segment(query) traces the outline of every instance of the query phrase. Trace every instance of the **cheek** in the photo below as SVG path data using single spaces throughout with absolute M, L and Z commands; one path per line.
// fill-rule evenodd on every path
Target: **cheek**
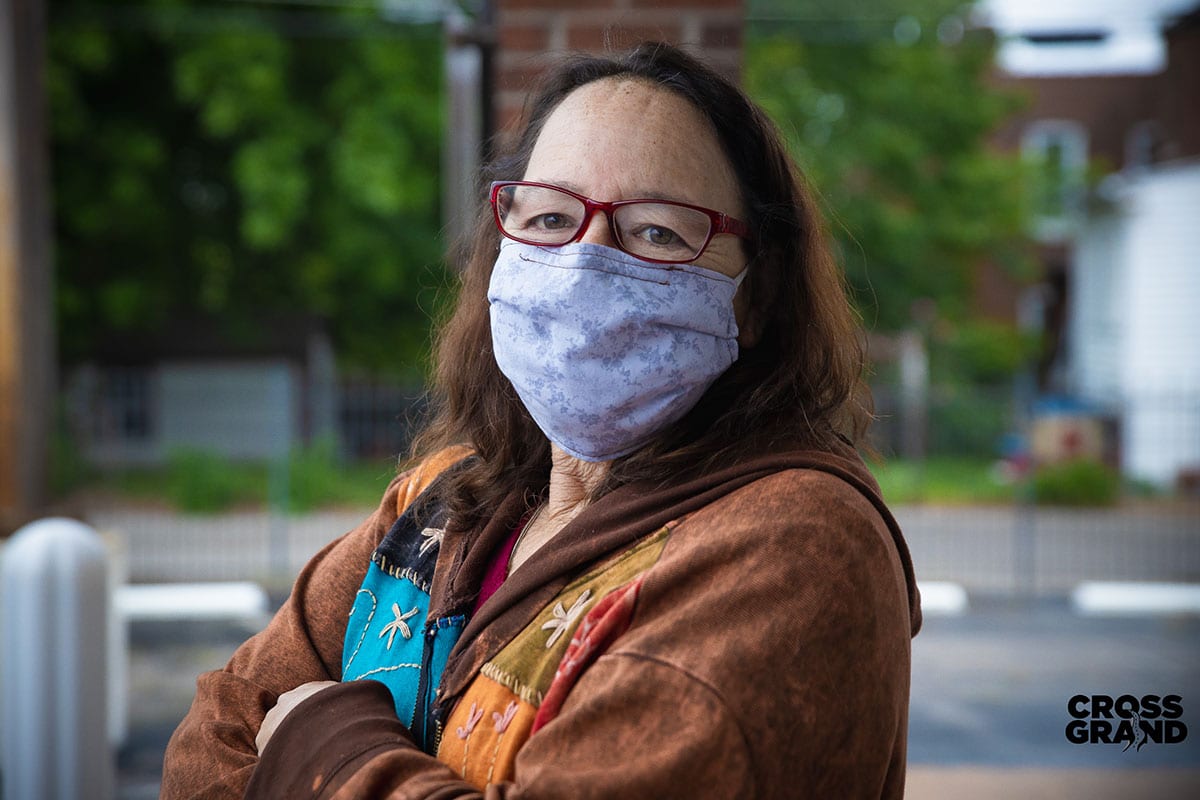
M 731 237 L 720 236 L 713 239 L 704 253 L 696 263 L 698 266 L 715 271 L 730 277 L 736 277 L 747 266 L 748 261 L 738 240 Z

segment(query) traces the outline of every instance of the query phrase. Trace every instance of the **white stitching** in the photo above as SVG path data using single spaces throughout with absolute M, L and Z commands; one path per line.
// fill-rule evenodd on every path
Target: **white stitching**
M 358 680 L 377 673 L 392 671 L 404 668 L 409 668 L 420 669 L 420 663 L 404 663 L 395 665 L 383 667 L 379 667 L 368 671 L 348 680 Z
M 359 594 L 365 593 L 371 598 L 372 604 L 371 610 L 363 627 L 359 640 L 350 657 L 343 668 L 343 674 L 347 671 L 359 652 L 364 640 L 371 621 L 377 607 L 377 600 L 374 594 L 370 590 L 364 589 L 359 589 L 355 596 L 355 602 Z M 352 603 L 350 615 L 353 616 L 354 607 Z

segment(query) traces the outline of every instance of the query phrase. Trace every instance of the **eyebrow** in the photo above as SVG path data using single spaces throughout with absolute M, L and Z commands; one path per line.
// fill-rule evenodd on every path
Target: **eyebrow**
M 689 205 L 699 205 L 692 200 L 658 191 L 636 191 L 632 196 L 623 199 L 636 199 L 659 200 L 682 203 Z M 580 186 L 569 181 L 538 179 L 530 179 L 536 182 L 559 186 L 585 196 L 589 195 Z

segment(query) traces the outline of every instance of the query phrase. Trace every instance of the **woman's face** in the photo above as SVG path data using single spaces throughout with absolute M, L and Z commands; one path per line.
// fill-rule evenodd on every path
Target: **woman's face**
M 558 185 L 599 201 L 654 198 L 685 202 L 719 211 L 745 220 L 735 176 L 709 123 L 686 99 L 641 80 L 613 77 L 590 83 L 570 93 L 549 116 L 532 152 L 524 179 Z M 695 264 L 734 277 L 743 270 L 747 262 L 739 237 L 717 234 Z M 597 212 L 580 241 L 615 247 L 606 217 Z M 735 304 L 741 324 L 741 294 Z

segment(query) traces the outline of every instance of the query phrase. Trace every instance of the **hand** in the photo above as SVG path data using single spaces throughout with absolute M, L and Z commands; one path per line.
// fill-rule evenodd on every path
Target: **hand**
M 301 685 L 280 695 L 275 706 L 266 713 L 255 740 L 256 747 L 259 755 L 263 753 L 271 737 L 283 720 L 295 707 L 308 698 L 325 688 L 338 685 L 337 681 L 313 681 Z

